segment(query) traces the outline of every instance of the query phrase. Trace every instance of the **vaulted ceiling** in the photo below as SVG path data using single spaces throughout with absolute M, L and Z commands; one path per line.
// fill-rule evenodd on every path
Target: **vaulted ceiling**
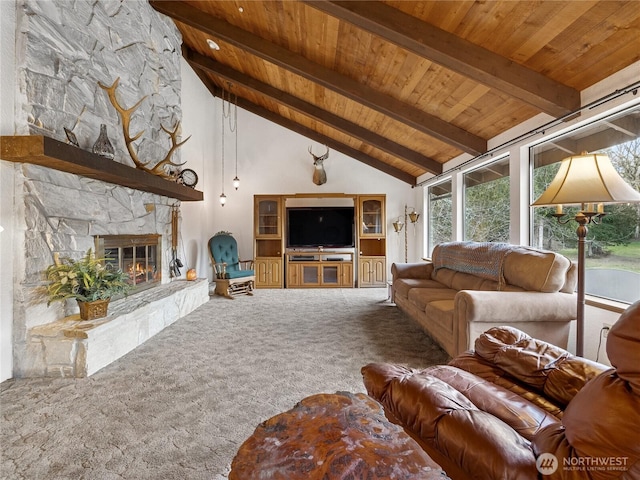
M 441 174 L 443 164 L 465 152 L 475 156 L 487 151 L 487 140 L 542 112 L 559 118 L 579 108 L 581 91 L 640 59 L 640 10 L 638 1 L 531 1 L 527 0 L 445 1 L 269 1 L 241 0 L 149 1 L 154 9 L 172 18 L 183 35 L 183 55 L 213 95 L 222 96 L 224 90 L 237 97 L 238 106 L 413 185 L 425 173 Z M 207 40 L 212 40 L 220 49 L 212 49 Z

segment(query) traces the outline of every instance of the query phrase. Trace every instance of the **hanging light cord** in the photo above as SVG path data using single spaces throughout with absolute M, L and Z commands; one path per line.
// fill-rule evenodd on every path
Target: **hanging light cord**
M 221 123 L 222 127 L 221 139 L 222 151 L 222 169 L 221 173 L 222 191 L 222 195 L 224 195 L 224 167 L 225 145 L 224 141 L 225 127 L 225 114 L 224 109 L 225 111 L 224 100 L 224 88 L 222 91 L 222 119 Z
M 238 179 L 238 134 L 237 111 L 237 94 L 235 94 L 234 110 L 235 128 L 234 126 L 235 136 L 235 179 Z
M 239 183 L 238 174 L 238 132 L 237 109 L 237 94 L 233 94 L 233 111 L 232 108 L 232 94 L 230 90 L 233 84 L 229 83 L 229 91 L 227 97 L 224 87 L 221 94 L 222 104 L 222 134 L 223 156 L 222 178 L 224 183 L 224 139 L 225 119 L 228 120 L 230 132 L 235 133 L 235 176 L 232 183 L 237 191 Z M 223 188 L 222 196 L 224 196 L 224 186 Z M 225 102 L 225 95 L 226 97 L 226 105 Z

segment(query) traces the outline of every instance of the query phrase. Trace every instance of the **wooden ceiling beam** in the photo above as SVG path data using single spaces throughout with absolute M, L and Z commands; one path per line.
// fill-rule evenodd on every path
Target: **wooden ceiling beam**
M 326 145 L 350 157 L 413 186 L 417 185 L 417 178 L 399 169 L 367 155 L 362 152 L 315 131 L 283 117 L 278 114 L 257 105 L 245 99 L 239 97 L 236 102 L 239 107 L 256 115 L 322 144 Z M 199 69 L 194 69 L 194 71 L 212 95 L 222 98 L 223 92 L 222 88 L 214 84 L 203 70 Z
M 315 63 L 298 54 L 266 40 L 252 33 L 239 28 L 181 1 L 166 1 L 150 0 L 150 5 L 159 12 L 215 38 L 220 39 L 293 73 L 309 80 L 367 107 L 472 155 L 478 155 L 487 151 L 487 143 L 484 139 L 456 126 L 365 85 L 358 81 Z
M 276 88 L 264 83 L 215 60 L 200 54 L 186 47 L 183 47 L 183 56 L 192 68 L 204 70 L 225 80 L 267 97 L 291 109 L 365 143 L 375 148 L 436 175 L 442 173 L 442 164 L 433 159 L 424 156 L 410 149 L 327 111 Z
M 366 31 L 417 55 L 430 60 L 446 68 L 520 100 L 555 117 L 563 116 L 580 107 L 580 93 L 576 90 L 538 73 L 497 54 L 378 1 L 352 1 L 302 0 L 308 5 Z

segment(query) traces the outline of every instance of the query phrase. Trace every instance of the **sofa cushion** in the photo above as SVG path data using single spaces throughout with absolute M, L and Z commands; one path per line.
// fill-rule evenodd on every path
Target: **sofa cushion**
M 595 377 L 604 371 L 605 366 L 581 357 L 577 357 L 561 348 L 533 338 L 518 329 L 506 326 L 493 328 L 482 334 L 475 342 L 475 352 L 486 361 L 498 367 L 519 381 L 538 390 L 561 405 L 567 405 L 573 398 L 578 391 L 584 387 L 585 382 Z
M 408 293 L 408 300 L 422 311 L 425 311 L 427 305 L 432 302 L 443 300 L 453 300 L 458 291 L 445 288 L 413 288 Z
M 434 280 L 429 279 L 413 278 L 400 278 L 393 281 L 394 295 L 400 296 L 404 298 L 408 298 L 408 294 L 411 289 L 418 288 L 445 288 L 445 286 Z
M 526 399 L 549 413 L 554 417 L 561 419 L 563 414 L 564 408 L 545 396 L 540 395 L 540 391 L 518 381 L 496 366 L 484 360 L 472 351 L 467 351 L 451 360 L 450 365 L 469 372 L 483 379 L 500 386 Z
M 425 308 L 426 318 L 428 318 L 430 322 L 437 323 L 437 329 L 433 330 L 439 332 L 446 331 L 452 334 L 454 330 L 454 310 L 455 302 L 452 298 L 451 300 L 436 300 L 428 303 Z
M 537 291 L 550 293 L 560 291 L 563 287 L 571 264 L 570 260 L 562 255 L 552 252 L 539 250 L 527 247 L 518 246 L 513 248 L 506 257 L 504 263 L 504 277 L 507 284 L 515 285 L 529 291 Z
M 558 419 L 545 410 L 517 394 L 468 372 L 449 365 L 425 368 L 424 372 L 439 379 L 452 386 L 470 400 L 476 407 L 493 415 L 506 423 L 517 432 L 526 439 L 531 440 L 540 429 L 548 425 L 558 423 Z
M 450 288 L 457 290 L 490 290 L 497 291 L 499 288 L 499 283 L 496 281 L 490 280 L 475 276 L 471 274 L 460 272 L 446 268 L 442 268 L 433 271 L 432 278 L 435 280 Z

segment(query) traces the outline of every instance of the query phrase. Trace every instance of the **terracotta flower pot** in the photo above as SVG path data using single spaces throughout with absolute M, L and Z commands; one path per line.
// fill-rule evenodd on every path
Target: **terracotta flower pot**
M 93 320 L 99 318 L 105 317 L 107 313 L 108 306 L 110 299 L 104 300 L 98 300 L 89 302 L 77 301 L 80 309 L 80 316 L 81 320 Z

